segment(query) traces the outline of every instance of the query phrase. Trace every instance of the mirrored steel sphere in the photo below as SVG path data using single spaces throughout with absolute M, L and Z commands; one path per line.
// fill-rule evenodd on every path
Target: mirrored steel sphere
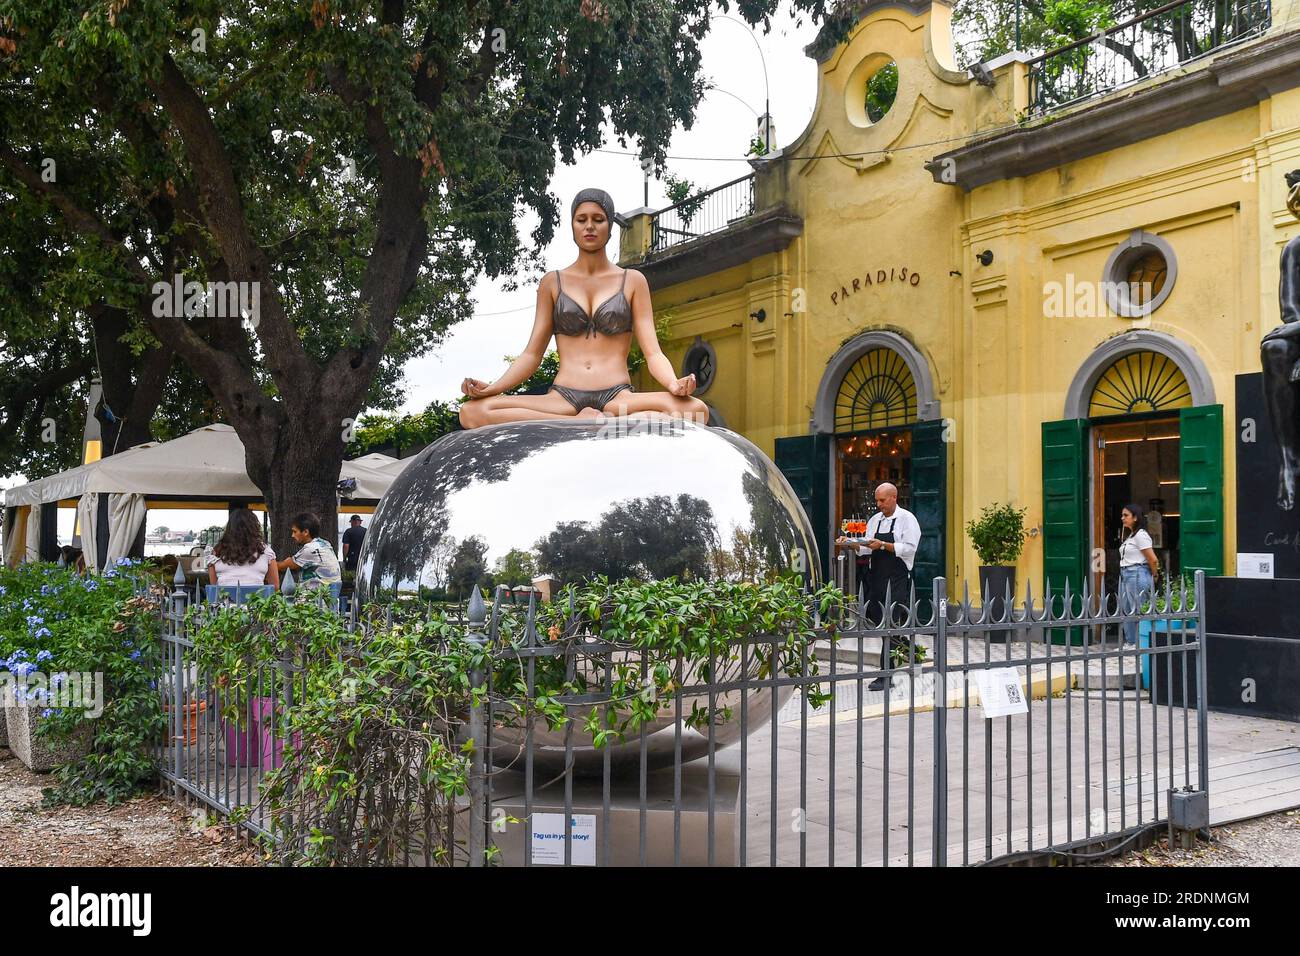
M 362 601 L 382 601 L 444 587 L 453 568 L 467 563 L 488 569 L 529 554 L 538 573 L 552 574 L 558 587 L 602 574 L 610 578 L 760 581 L 796 569 L 812 589 L 819 585 L 819 561 L 811 527 L 792 489 L 770 459 L 745 438 L 729 430 L 658 416 L 631 416 L 604 422 L 562 419 L 509 423 L 450 433 L 426 449 L 400 474 L 378 506 L 358 561 L 357 592 Z M 675 705 L 668 703 L 646 736 L 653 766 L 673 761 Z M 761 726 L 790 692 L 752 691 L 745 708 L 747 732 Z M 563 761 L 563 732 L 548 733 L 540 720 L 535 735 L 535 759 L 547 767 Z M 717 707 L 732 707 L 732 719 L 715 726 L 715 747 L 740 738 L 739 694 L 718 695 Z M 603 754 L 576 727 L 571 739 L 580 769 L 602 766 Z M 707 736 L 682 727 L 683 761 L 707 750 Z M 495 734 L 494 755 L 498 762 L 508 759 L 514 732 L 505 728 Z M 638 757 L 639 740 L 629 740 L 612 751 L 617 763 Z M 683 713 L 691 713 L 692 700 L 683 700 Z

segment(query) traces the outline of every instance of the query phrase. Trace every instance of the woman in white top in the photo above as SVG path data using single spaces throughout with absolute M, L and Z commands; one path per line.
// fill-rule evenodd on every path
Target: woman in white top
M 1122 509 L 1121 518 L 1123 526 L 1120 547 L 1120 583 L 1121 613 L 1134 614 L 1140 609 L 1145 599 L 1154 597 L 1154 576 L 1157 569 L 1157 560 L 1149 533 L 1145 530 L 1145 514 L 1140 505 L 1131 504 Z M 1137 644 L 1137 621 L 1124 621 L 1123 626 L 1125 641 L 1130 644 Z
M 208 561 L 208 575 L 210 584 L 253 587 L 269 584 L 279 588 L 279 573 L 274 552 L 263 538 L 259 522 L 250 510 L 241 508 L 231 512 L 226 530 Z

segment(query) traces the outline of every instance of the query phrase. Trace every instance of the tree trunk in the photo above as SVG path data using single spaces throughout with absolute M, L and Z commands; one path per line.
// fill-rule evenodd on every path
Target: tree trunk
M 271 545 L 279 558 L 291 556 L 297 549 L 289 531 L 294 517 L 303 512 L 314 513 L 321 521 L 321 535 L 337 551 L 338 478 L 344 452 L 340 429 L 316 420 L 324 416 L 313 416 L 311 421 L 289 420 L 282 424 L 271 454 L 263 459 L 245 438 L 249 475 L 264 490 L 270 512 Z

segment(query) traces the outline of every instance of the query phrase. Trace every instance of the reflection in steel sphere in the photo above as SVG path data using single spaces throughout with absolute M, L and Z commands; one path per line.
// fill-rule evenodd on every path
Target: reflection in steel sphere
M 808 519 L 785 478 L 760 450 L 737 433 L 677 419 L 635 415 L 606 422 L 570 419 L 507 423 L 451 433 L 424 450 L 396 479 L 379 505 L 358 558 L 357 593 L 362 601 L 386 600 L 445 584 L 452 565 L 477 564 L 488 571 L 514 550 L 529 555 L 538 573 L 550 573 L 563 586 L 601 573 L 611 578 L 760 581 L 793 569 L 814 589 L 819 585 L 819 555 Z M 674 706 L 646 731 L 652 766 L 671 763 L 674 747 Z M 761 726 L 791 691 L 751 691 L 745 709 L 747 732 Z M 548 767 L 563 757 L 563 732 L 548 733 L 540 720 L 535 732 L 536 760 Z M 716 747 L 740 739 L 739 694 L 721 695 L 716 705 L 733 707 L 733 719 L 715 727 Z M 602 753 L 575 727 L 572 740 L 580 769 L 601 767 Z M 683 761 L 707 750 L 707 737 L 682 727 Z M 494 737 L 494 759 L 509 759 L 514 732 L 501 729 Z M 614 748 L 617 762 L 639 757 L 637 740 Z M 690 714 L 692 700 L 683 700 L 683 713 Z

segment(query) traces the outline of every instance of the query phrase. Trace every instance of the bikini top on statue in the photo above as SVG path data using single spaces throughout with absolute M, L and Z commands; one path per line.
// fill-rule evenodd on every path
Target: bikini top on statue
M 630 332 L 633 325 L 630 305 L 624 293 L 627 269 L 624 269 L 619 291 L 597 306 L 593 315 L 588 315 L 581 305 L 565 293 L 560 285 L 560 272 L 556 270 L 558 292 L 555 301 L 553 316 L 554 333 L 558 335 L 583 335 L 587 337 L 595 334 L 616 335 Z

